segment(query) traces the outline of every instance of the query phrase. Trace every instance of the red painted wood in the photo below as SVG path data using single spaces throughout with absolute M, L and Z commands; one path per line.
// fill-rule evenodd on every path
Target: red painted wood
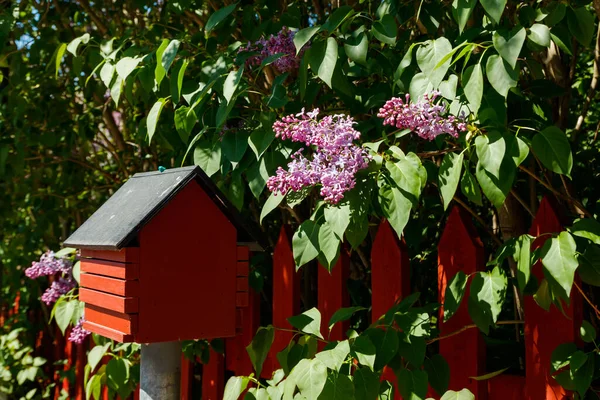
M 347 252 L 341 248 L 340 256 L 337 262 L 332 269 L 331 273 L 324 267 L 319 264 L 318 273 L 318 308 L 321 313 L 321 332 L 326 338 L 329 333 L 329 340 L 344 340 L 346 331 L 349 329 L 349 321 L 335 324 L 334 328 L 329 332 L 329 321 L 335 312 L 339 309 L 350 305 L 350 300 L 347 288 L 347 281 L 349 277 L 349 258 Z M 322 348 L 325 344 L 320 342 Z
M 238 246 L 237 249 L 237 260 L 240 261 L 246 261 L 250 260 L 250 252 L 248 247 L 246 246 Z
M 237 263 L 236 272 L 237 276 L 242 276 L 246 277 L 249 276 L 249 263 L 247 262 L 243 262 L 243 261 Z
M 138 279 L 139 275 L 139 264 L 135 263 L 125 264 L 127 263 L 102 260 L 90 259 L 82 259 L 80 264 L 81 268 L 81 272 L 107 276 L 122 279 Z
M 286 226 L 282 226 L 278 240 L 273 255 L 273 296 L 272 301 L 273 307 L 272 320 L 273 326 L 280 328 L 292 329 L 292 327 L 286 319 L 300 313 L 300 277 L 296 270 L 291 245 L 291 235 Z M 280 331 L 276 331 L 274 342 L 271 348 L 268 362 L 271 366 L 270 371 L 276 370 L 277 363 L 276 354 L 287 346 L 292 338 L 292 333 Z
M 202 380 L 202 400 L 220 400 L 223 398 L 224 382 L 224 360 L 222 355 L 216 352 L 211 349 L 209 363 L 203 365 Z
M 75 400 L 85 400 L 85 386 L 84 378 L 85 366 L 87 363 L 86 348 L 90 347 L 89 346 L 90 339 L 89 337 L 84 340 L 84 342 L 76 345 L 76 359 L 75 363 L 76 373 L 76 382 L 74 390 Z
M 487 381 L 488 385 L 488 400 L 522 400 L 525 395 L 525 378 L 521 376 L 505 375 L 499 375 Z
M 181 360 L 181 369 L 180 392 L 180 400 L 192 400 L 192 392 L 193 370 L 193 362 L 186 357 L 182 353 Z
M 140 273 L 139 330 L 135 338 L 139 343 L 205 338 L 230 337 L 235 335 L 235 308 L 237 249 L 235 228 L 194 180 L 189 184 L 139 232 L 140 256 Z
M 559 344 L 577 341 L 579 337 L 578 333 L 582 318 L 582 305 L 580 293 L 573 288 L 569 307 L 564 306 L 565 316 L 554 306 L 547 312 L 537 305 L 531 296 L 526 296 L 524 300 L 525 322 L 526 374 L 526 392 L 525 399 L 530 400 L 545 399 L 549 400 L 562 399 L 569 396 L 569 392 L 565 390 L 551 377 L 550 368 L 550 361 L 552 352 Z M 535 236 L 545 233 L 561 232 L 563 228 L 555 208 L 548 198 L 543 198 L 529 233 Z M 540 282 L 543 278 L 542 264 L 538 262 L 532 267 L 532 273 Z M 535 248 L 542 246 L 549 236 L 545 236 L 536 240 L 531 247 Z
M 119 313 L 89 304 L 86 304 L 85 311 L 85 320 L 126 334 L 135 334 L 138 327 L 138 314 L 129 314 Z
M 380 225 L 372 247 L 371 258 L 372 318 L 373 322 L 386 313 L 396 302 L 410 293 L 410 266 L 407 253 L 406 248 L 403 242 L 399 241 L 397 236 L 388 222 L 384 220 Z
M 248 277 L 242 277 L 238 276 L 236 279 L 236 290 L 239 292 L 248 292 L 249 288 L 249 286 Z
M 237 375 L 250 375 L 253 371 L 253 367 L 247 352 L 246 348 L 251 342 L 260 325 L 260 294 L 250 289 L 250 292 L 246 294 L 248 298 L 248 306 L 239 309 L 239 315 L 241 319 L 241 328 L 239 333 L 236 337 L 227 339 L 225 343 L 225 359 L 226 369 L 233 372 Z
M 124 333 L 90 321 L 85 321 L 83 324 L 84 329 L 98 334 L 107 338 L 115 340 L 122 343 L 127 342 L 133 342 L 133 335 Z M 85 311 L 87 312 L 87 307 Z M 87 313 L 86 317 L 87 319 Z
M 461 208 L 454 206 L 450 213 L 438 247 L 438 278 L 439 300 L 440 304 L 444 303 L 445 291 L 448 283 L 459 270 L 468 275 L 485 268 L 483 257 L 483 246 L 469 216 L 465 214 Z M 485 374 L 485 344 L 482 336 L 478 329 L 469 329 L 461 333 L 440 341 L 439 352 L 448 362 L 451 372 L 449 389 L 456 390 L 467 388 L 474 394 L 476 399 L 487 399 L 486 381 L 471 381 L 469 376 L 477 376 Z M 440 335 L 450 334 L 472 323 L 467 306 L 469 291 L 467 285 L 467 292 L 458 310 L 451 319 L 443 323 L 443 307 L 440 308 Z
M 121 251 L 98 250 L 81 249 L 81 258 L 90 258 L 126 263 L 135 263 L 139 262 L 140 253 L 139 252 L 139 248 L 132 247 L 128 247 L 120 250 Z
M 64 358 L 66 361 L 62 369 L 66 372 L 70 370 L 73 366 L 73 355 L 74 357 L 73 350 L 73 343 L 68 340 L 65 340 L 64 345 Z M 62 380 L 62 388 L 66 393 L 70 393 L 70 384 L 69 379 L 65 377 Z M 65 336 L 67 339 L 70 335 L 72 328 L 68 328 L 65 332 Z
M 138 310 L 138 298 L 117 296 L 102 292 L 85 288 L 80 288 L 79 293 L 79 299 L 87 304 L 95 305 L 101 307 L 110 309 L 117 312 L 126 313 L 136 313 Z
M 397 301 L 410 294 L 410 265 L 405 244 L 399 240 L 388 221 L 384 220 L 379 226 L 371 251 L 371 277 L 372 299 L 372 321 L 375 322 L 391 308 Z M 382 380 L 387 380 L 394 385 L 394 400 L 401 399 L 397 385 L 397 379 L 391 368 L 385 367 L 381 377 Z
M 85 273 L 80 274 L 80 283 L 81 287 L 92 289 L 120 296 L 135 297 L 139 296 L 140 291 L 139 286 L 139 281 L 135 280 L 123 280 L 104 276 Z

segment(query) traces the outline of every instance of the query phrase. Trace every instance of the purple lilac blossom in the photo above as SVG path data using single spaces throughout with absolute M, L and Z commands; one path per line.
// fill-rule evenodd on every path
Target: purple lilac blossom
M 464 112 L 458 117 L 452 115 L 448 115 L 448 110 L 446 105 L 440 102 L 436 104 L 435 101 L 440 93 L 434 90 L 431 94 L 425 94 L 421 100 L 410 102 L 410 95 L 406 93 L 405 100 L 395 97 L 387 101 L 379 111 L 378 117 L 384 118 L 384 125 L 390 125 L 400 129 L 409 129 L 417 133 L 418 136 L 427 140 L 433 140 L 439 135 L 445 133 L 449 134 L 454 137 L 458 137 L 459 133 L 467 130 Z
M 41 300 L 47 305 L 54 303 L 63 295 L 67 293 L 72 289 L 76 287 L 76 282 L 70 277 L 66 278 L 62 277 L 57 278 L 59 279 L 53 281 L 51 285 L 42 295 Z
M 55 257 L 54 252 L 48 251 L 43 254 L 38 262 L 32 262 L 32 266 L 25 270 L 25 275 L 31 279 L 35 279 L 41 276 L 46 276 L 53 275 L 57 273 L 71 274 L 72 268 L 72 264 L 69 260 Z
M 90 332 L 83 328 L 83 324 L 84 320 L 82 317 L 78 322 L 76 326 L 72 329 L 68 339 L 71 342 L 78 344 L 82 344 L 85 339 L 90 333 Z
M 288 165 L 287 171 L 280 167 L 276 170 L 276 175 L 269 178 L 267 184 L 269 190 L 285 195 L 289 190 L 296 191 L 319 184 L 321 185 L 320 193 L 326 202 L 335 204 L 342 200 L 345 192 L 353 188 L 356 182 L 355 175 L 358 171 L 367 167 L 370 158 L 365 149 L 356 145 L 352 142 L 360 138 L 360 133 L 353 128 L 354 122 L 353 118 L 345 115 L 328 115 L 318 120 L 319 108 L 307 113 L 303 109 L 300 114 L 287 116 L 274 123 L 273 128 L 278 138 L 301 142 L 314 149 L 312 159 L 308 159 L 303 153 L 304 149 L 299 150 L 291 156 L 292 160 Z
M 246 61 L 247 65 L 260 65 L 264 59 L 275 54 L 283 53 L 284 55 L 272 62 L 276 69 L 281 73 L 289 72 L 298 68 L 303 53 L 306 49 L 306 46 L 303 47 L 298 55 L 296 55 L 296 50 L 293 40 L 295 32 L 284 26 L 276 35 L 271 35 L 268 39 L 262 38 L 253 43 L 248 42 L 246 46 L 240 48 L 238 52 L 257 52 L 258 54 L 250 56 Z

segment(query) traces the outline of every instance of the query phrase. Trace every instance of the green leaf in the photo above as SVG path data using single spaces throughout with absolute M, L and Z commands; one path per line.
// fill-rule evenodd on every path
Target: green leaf
M 398 28 L 394 17 L 389 14 L 385 14 L 381 19 L 373 24 L 372 33 L 378 40 L 384 43 L 389 45 L 393 45 L 396 43 L 397 33 Z
M 314 308 L 312 308 L 299 315 L 291 317 L 287 319 L 290 324 L 294 327 L 307 334 L 313 335 L 321 339 L 324 339 L 320 332 L 321 322 L 321 315 L 318 309 Z
M 200 166 L 205 173 L 210 177 L 219 171 L 221 163 L 221 143 L 218 139 L 214 139 L 211 141 L 207 139 L 199 140 L 194 150 L 194 164 Z
M 307 399 L 317 399 L 319 395 L 322 391 L 327 381 L 327 368 L 319 359 L 302 359 L 292 370 L 288 378 L 294 382 L 303 396 Z
M 385 165 L 396 186 L 401 189 L 404 193 L 408 194 L 414 204 L 417 202 L 421 191 L 421 177 L 417 168 L 412 162 L 405 158 L 395 162 L 387 161 Z
M 240 162 L 244 155 L 248 147 L 248 136 L 242 133 L 234 131 L 228 131 L 223 135 L 222 142 L 222 151 L 226 158 L 232 162 Z
M 414 44 L 411 44 L 407 51 L 404 55 L 396 70 L 394 74 L 394 78 L 396 81 L 400 80 L 401 76 L 404 71 L 412 62 L 412 58 L 413 50 L 416 44 L 417 43 L 412 43 Z
M 260 219 L 259 221 L 261 225 L 263 220 L 266 215 L 267 215 L 272 211 L 277 208 L 277 207 L 281 202 L 285 196 L 282 195 L 277 193 L 278 192 L 273 192 L 266 201 L 261 211 Z
M 180 137 L 184 144 L 188 143 L 189 136 L 195 125 L 197 121 L 197 116 L 193 110 L 186 106 L 182 106 L 175 111 L 175 115 L 174 120 L 176 129 Z
M 80 282 L 80 265 L 81 265 L 80 261 L 77 261 L 74 265 L 72 271 L 73 277 L 79 286 Z
M 350 223 L 350 205 L 348 202 L 344 202 L 344 203 L 336 205 L 327 205 L 324 209 L 324 215 L 325 219 L 335 234 L 339 239 L 343 239 L 345 231 Z
M 399 345 L 399 340 L 397 330 L 390 328 L 386 329 L 380 328 L 370 328 L 365 332 L 375 347 L 376 351 L 374 366 L 374 371 L 379 371 L 385 366 L 394 358 L 398 351 Z
M 594 243 L 600 246 L 600 223 L 592 218 L 587 218 L 583 219 L 577 219 L 569 230 L 573 235 L 584 238 L 588 239 Z
M 595 329 L 588 321 L 584 320 L 580 328 L 580 335 L 582 340 L 587 343 L 591 343 L 595 341 L 596 337 L 597 334 Z
M 361 335 L 356 338 L 352 346 L 352 351 L 354 355 L 357 359 L 360 364 L 373 370 L 376 356 L 376 349 L 369 337 L 365 335 Z
M 77 52 L 78 48 L 81 43 L 86 44 L 88 43 L 90 38 L 90 33 L 86 33 L 74 39 L 70 42 L 66 48 L 66 50 L 72 54 L 73 56 L 77 56 Z
M 223 400 L 238 400 L 239 396 L 243 393 L 249 382 L 249 378 L 245 377 L 232 376 L 227 382 L 225 386 L 224 391 Z
M 550 36 L 550 30 L 548 26 L 541 24 L 537 23 L 530 26 L 530 31 L 528 37 L 531 41 L 540 46 L 545 47 L 549 47 L 551 39 Z
M 157 63 L 155 69 L 155 82 L 157 87 L 160 87 L 160 84 L 166 74 L 165 68 L 162 64 L 162 58 L 165 51 L 170 42 L 168 39 L 163 39 L 160 46 L 156 49 L 156 55 Z
M 334 324 L 340 322 L 345 321 L 350 319 L 354 313 L 362 310 L 366 310 L 366 308 L 359 306 L 353 306 L 355 307 L 340 308 L 334 313 L 330 319 L 328 327 L 330 331 L 333 328 Z
M 508 368 L 504 368 L 490 373 L 478 376 L 472 376 L 468 378 L 477 381 L 489 380 L 490 379 L 500 375 L 504 373 L 504 372 L 508 370 Z
M 211 15 L 208 20 L 205 27 L 205 36 L 207 39 L 211 31 L 217 26 L 227 17 L 234 11 L 238 4 L 237 2 L 218 10 Z
M 480 107 L 483 95 L 483 75 L 480 63 L 467 67 L 463 75 L 462 79 L 464 92 L 466 97 L 469 102 L 469 109 L 476 115 Z
M 517 247 L 514 256 L 514 258 L 517 263 L 517 281 L 519 289 L 523 292 L 530 278 L 531 272 L 531 248 L 534 238 L 533 236 L 525 234 L 519 237 L 516 243 Z
M 476 4 L 477 4 L 477 0 L 454 0 L 452 5 L 453 15 L 459 27 L 459 32 L 462 33 L 466 24 L 470 17 Z
M 125 388 L 129 379 L 129 374 L 130 374 L 128 361 L 121 358 L 112 358 L 107 364 L 106 369 L 107 385 L 113 390 L 117 392 L 123 392 Z
M 576 40 L 585 47 L 589 46 L 594 36 L 595 28 L 595 17 L 590 13 L 586 7 L 574 8 L 569 7 L 567 10 L 567 23 L 569 30 Z
M 488 58 L 486 65 L 486 74 L 490 83 L 495 90 L 505 98 L 506 98 L 509 90 L 517 86 L 518 78 L 518 71 L 510 66 L 507 62 L 497 55 L 493 55 Z
M 96 400 L 100 400 L 103 374 L 96 374 L 90 378 L 86 385 L 86 400 L 89 400 L 91 396 Z
M 595 286 L 600 286 L 600 247 L 592 244 L 585 247 L 584 253 L 579 255 L 579 259 L 580 265 L 578 269 L 578 273 L 582 281 L 587 284 Z
M 189 61 L 186 59 L 178 61 L 178 62 L 174 68 L 173 75 L 171 82 L 171 97 L 174 104 L 178 104 L 181 97 L 182 91 L 183 81 L 185 74 Z
M 385 217 L 387 218 L 389 222 L 400 238 L 409 218 L 412 206 L 412 202 L 395 186 L 387 185 L 381 187 L 379 192 L 380 198 L 380 204 Z
M 500 170 L 506 151 L 506 143 L 502 135 L 496 131 L 492 131 L 485 135 L 477 136 L 475 140 L 476 151 L 479 159 L 479 165 L 496 178 L 500 178 Z
M 486 12 L 496 24 L 499 24 L 501 18 L 505 8 L 507 1 L 505 0 L 480 0 L 480 2 Z
M 444 313 L 443 317 L 445 322 L 453 316 L 458 309 L 461 303 L 463 297 L 466 291 L 466 287 L 468 278 L 463 271 L 458 271 L 449 283 L 446 288 L 445 295 L 445 299 L 443 307 Z
M 553 27 L 551 34 L 552 41 L 563 51 L 568 55 L 572 56 L 573 52 L 571 40 L 572 37 L 570 33 L 566 28 L 561 25 Z
M 577 346 L 573 343 L 564 343 L 557 346 L 553 351 L 551 357 L 551 372 L 553 373 L 563 368 L 569 364 L 571 355 L 577 351 Z
M 223 93 L 224 97 L 228 104 L 229 104 L 241 80 L 243 73 L 244 67 L 242 66 L 236 71 L 230 71 L 223 85 Z
M 418 368 L 422 366 L 424 362 L 426 350 L 426 343 L 424 338 L 420 337 L 409 337 L 399 341 L 399 355 L 403 357 L 405 361 L 409 363 L 412 368 Z
M 475 400 L 475 397 L 467 388 L 463 389 L 458 392 L 451 390 L 447 391 L 441 398 L 440 400 Z M 493 0 L 488 0 L 491 1 Z
M 345 5 L 344 6 L 336 7 L 320 30 L 324 31 L 328 31 L 329 33 L 333 33 L 346 19 L 354 15 L 356 13 L 351 6 Z
M 535 302 L 543 309 L 548 312 L 552 303 L 552 297 L 547 279 L 542 279 L 536 292 L 533 297 Z
M 367 367 L 360 367 L 354 373 L 353 380 L 355 391 L 355 400 L 376 400 L 379 393 L 379 385 L 380 387 L 379 375 L 375 373 Z
M 473 175 L 469 171 L 465 169 L 463 176 L 460 183 L 461 191 L 465 196 L 470 201 L 478 205 L 482 205 L 482 199 L 481 190 L 477 181 Z
M 350 352 L 350 348 L 348 340 L 344 340 L 336 344 L 336 345 L 333 349 L 321 351 L 314 356 L 321 361 L 326 367 L 332 370 L 339 371 L 344 362 L 348 356 Z
M 526 38 L 526 29 L 518 26 L 511 31 L 504 29 L 494 31 L 493 36 L 493 43 L 494 47 L 502 57 L 512 68 L 516 68 L 516 63 Z
M 330 273 L 331 270 L 337 261 L 339 254 L 341 242 L 340 238 L 335 234 L 332 226 L 327 221 L 320 226 L 318 237 L 320 254 L 319 257 L 321 264 L 327 268 Z
M 67 48 L 67 44 L 65 43 L 61 43 L 59 47 L 58 47 L 56 51 L 55 64 L 55 78 L 58 78 L 58 73 L 60 69 L 61 63 L 64 55 Z
M 249 145 L 255 154 L 257 159 L 259 159 L 269 147 L 274 139 L 275 135 L 272 129 L 267 129 L 263 130 L 259 129 L 254 131 L 253 131 L 249 138 Z
M 350 378 L 345 374 L 334 371 L 328 373 L 326 384 L 322 390 L 322 391 L 317 400 L 343 400 L 354 399 L 354 387 Z
M 360 32 L 356 37 L 350 36 L 345 40 L 344 47 L 345 52 L 348 57 L 353 61 L 359 64 L 363 65 L 367 65 L 368 41 L 369 43 L 367 36 L 364 32 Z
M 156 131 L 157 124 L 160 116 L 161 111 L 166 103 L 166 98 L 159 98 L 155 103 L 148 114 L 147 121 L 148 142 L 151 143 L 153 137 Z
M 251 166 L 246 170 L 246 176 L 248 181 L 248 185 L 255 198 L 259 199 L 266 185 L 269 175 L 267 170 L 266 163 L 264 157 L 257 162 L 253 162 Z
M 88 363 L 91 369 L 93 372 L 102 359 L 110 346 L 110 343 L 106 343 L 105 345 L 98 345 L 93 348 L 88 354 Z
M 440 63 L 446 55 L 452 51 L 452 46 L 449 40 L 444 37 L 441 37 L 437 39 L 427 41 L 426 44 L 418 48 L 416 55 L 417 62 L 420 69 L 426 76 L 434 88 L 438 88 L 450 66 L 452 60 L 448 59 L 440 65 Z
M 441 164 L 438 176 L 439 187 L 443 200 L 444 210 L 447 209 L 454 196 L 457 189 L 461 173 L 464 153 L 459 154 L 453 153 L 447 153 L 444 157 Z
M 568 301 L 573 283 L 575 271 L 578 266 L 576 255 L 577 252 L 575 240 L 568 232 L 561 232 L 558 236 L 547 240 L 542 248 L 540 256 L 544 269 L 544 274 L 550 284 L 552 291 L 564 299 Z
M 320 226 L 312 220 L 305 220 L 300 226 L 293 236 L 292 243 L 294 258 L 297 269 L 316 258 L 320 252 L 319 247 L 318 235 Z
M 142 58 L 125 57 L 117 62 L 116 67 L 116 71 L 119 77 L 124 81 L 138 65 L 141 62 Z
M 401 369 L 398 375 L 398 388 L 403 400 L 424 400 L 427 394 L 428 382 L 428 373 L 422 370 L 417 370 Z
M 254 336 L 251 343 L 246 348 L 247 351 L 257 376 L 261 375 L 262 368 L 263 364 L 266 359 L 274 340 L 274 328 L 270 326 L 268 327 L 260 327 Z
M 429 383 L 434 390 L 438 393 L 444 393 L 447 389 L 449 384 L 450 378 L 450 371 L 449 366 L 444 357 L 436 353 L 424 362 L 424 368 L 428 375 Z
M 300 54 L 299 53 L 304 46 L 304 45 L 308 43 L 316 33 L 320 30 L 320 26 L 314 26 L 299 30 L 294 36 L 293 40 L 296 50 L 296 54 Z
M 532 148 L 535 154 L 540 160 L 544 166 L 554 172 L 568 176 L 570 175 L 573 164 L 573 159 L 569 142 L 564 132 L 559 128 L 555 126 L 550 126 L 534 136 L 532 142 Z
M 423 71 L 419 73 L 415 74 L 411 80 L 409 87 L 409 92 L 410 96 L 413 101 L 420 99 L 427 93 L 430 93 L 434 88 L 433 86 Z
M 583 352 L 579 350 L 575 352 L 570 356 L 570 369 L 572 374 L 574 374 L 584 365 L 588 358 L 588 356 Z
M 110 62 L 105 62 L 102 67 L 100 71 L 100 76 L 101 80 L 107 88 L 111 88 L 111 84 L 114 74 L 115 70 L 115 66 L 109 63 Z
M 474 322 L 485 334 L 489 334 L 489 326 L 495 324 L 497 318 L 501 311 L 504 300 L 506 296 L 507 284 L 507 278 L 497 266 L 490 272 L 480 272 L 474 275 L 470 288 L 469 307 L 469 313 Z
M 439 89 L 440 92 L 443 97 L 451 101 L 456 98 L 456 91 L 458 83 L 458 76 L 453 74 L 448 77 L 448 79 L 441 82 Z
M 328 37 L 326 42 L 322 41 L 318 41 L 314 42 L 309 51 L 309 60 L 310 66 L 314 73 L 330 87 L 333 87 L 331 83 L 338 57 L 338 45 L 336 39 L 332 37 Z
M 72 320 L 73 315 L 76 310 L 77 305 L 78 301 L 65 300 L 57 302 L 54 308 L 54 317 L 57 324 L 63 334 L 64 334 L 67 327 L 68 327 Z

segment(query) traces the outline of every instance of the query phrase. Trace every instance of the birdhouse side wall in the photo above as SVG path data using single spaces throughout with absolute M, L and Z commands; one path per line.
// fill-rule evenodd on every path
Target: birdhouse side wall
M 193 180 L 139 232 L 140 254 L 139 285 L 139 317 L 135 342 L 146 343 L 177 340 L 206 339 L 235 336 L 236 290 L 236 236 L 236 229 L 199 185 Z

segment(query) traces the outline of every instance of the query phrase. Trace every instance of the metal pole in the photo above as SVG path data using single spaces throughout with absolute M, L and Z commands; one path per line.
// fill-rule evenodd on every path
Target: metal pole
M 146 345 L 142 345 L 141 351 L 140 392 L 140 400 L 180 400 L 181 352 L 181 342 L 164 342 Z

